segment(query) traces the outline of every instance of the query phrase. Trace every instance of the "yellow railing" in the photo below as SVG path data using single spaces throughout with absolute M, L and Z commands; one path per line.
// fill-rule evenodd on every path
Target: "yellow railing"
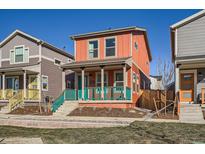
M 14 95 L 14 90 L 12 89 L 5 89 L 5 99 L 9 99 L 13 97 Z
M 17 106 L 22 105 L 23 105 L 24 101 L 23 96 L 23 90 L 18 90 L 13 97 L 12 96 L 9 100 L 8 108 L 9 106 L 9 111 L 11 111 L 17 107 Z
M 3 91 L 4 90 L 0 89 L 0 98 L 2 101 L 3 97 Z
M 39 100 L 39 90 L 37 89 L 27 89 L 26 92 L 26 99 L 29 100 Z

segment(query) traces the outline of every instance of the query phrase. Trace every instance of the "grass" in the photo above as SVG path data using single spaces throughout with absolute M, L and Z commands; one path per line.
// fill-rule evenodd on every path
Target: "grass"
M 99 128 L 93 128 L 61 129 L 41 129 L 27 128 L 4 126 L 0 126 L 0 138 L 9 137 L 41 137 L 44 143 L 78 143 L 76 144 L 83 143 L 91 143 L 89 144 L 98 143 L 104 144 L 115 143 L 121 144 L 142 143 L 205 143 L 205 125 L 190 124 L 168 123 L 163 123 L 141 122 L 135 122 L 130 125 L 131 126 L 123 127 Z

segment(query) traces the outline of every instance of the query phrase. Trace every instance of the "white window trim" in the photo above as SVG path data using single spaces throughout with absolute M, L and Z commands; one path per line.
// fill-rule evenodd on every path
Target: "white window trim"
M 99 51 L 100 47 L 100 43 L 99 39 L 91 39 L 87 40 L 87 57 L 89 58 L 86 58 L 90 60 L 95 59 L 99 59 L 100 55 L 100 49 Z M 97 41 L 98 43 L 98 49 L 97 47 L 98 51 L 98 57 L 92 58 L 89 57 L 89 42 L 91 42 L 92 41 Z
M 116 79 L 115 81 L 116 77 L 117 72 L 118 73 L 122 73 L 123 76 L 123 71 L 114 71 L 114 83 L 113 87 L 116 87 Z M 121 92 L 115 89 L 116 94 L 117 93 L 119 93 Z M 123 83 L 123 87 L 124 85 L 124 75 L 123 78 L 123 82 L 122 80 Z
M 54 65 L 61 66 L 62 62 L 60 59 L 56 58 L 54 58 Z M 55 61 L 56 60 L 60 61 L 60 64 L 56 64 Z
M 105 59 L 114 58 L 118 57 L 117 56 L 117 36 L 111 36 L 109 37 L 105 37 L 104 40 L 104 55 Z M 106 56 L 106 41 L 107 39 L 111 39 L 114 38 L 115 40 L 115 55 L 113 56 Z
M 96 80 L 95 84 L 97 88 L 97 82 L 98 84 L 97 80 L 97 76 L 102 74 L 100 72 L 96 72 L 96 75 L 95 80 Z M 104 76 L 105 74 L 107 79 L 106 83 L 107 81 L 107 87 L 108 85 L 108 80 L 109 82 L 108 77 L 108 72 L 104 72 Z M 101 83 L 101 82 L 100 81 L 100 83 Z M 105 83 L 105 82 L 104 81 L 104 83 Z M 101 86 L 100 85 L 100 87 L 101 87 Z
M 25 49 L 25 45 L 17 45 L 19 46 L 14 46 L 14 48 L 10 50 L 10 59 L 9 57 L 10 64 L 16 64 L 29 63 L 29 57 L 30 53 L 29 52 L 30 52 L 28 47 L 26 48 Z M 23 62 L 16 62 L 16 57 L 15 59 L 16 53 L 15 55 L 15 49 L 19 47 L 23 47 L 23 58 Z M 28 49 L 28 58 L 28 62 L 25 62 L 24 59 L 25 61 L 25 57 L 24 50 L 27 49 Z M 11 51 L 13 51 L 14 53 L 14 63 L 11 63 Z
M 48 77 L 49 76 L 43 75 L 42 76 L 42 80 L 41 78 L 42 83 L 41 81 L 42 91 L 48 91 L 48 87 L 49 89 L 48 84 L 49 86 L 48 82 L 49 84 Z M 47 89 L 44 89 L 43 86 L 43 78 L 46 77 L 47 79 Z

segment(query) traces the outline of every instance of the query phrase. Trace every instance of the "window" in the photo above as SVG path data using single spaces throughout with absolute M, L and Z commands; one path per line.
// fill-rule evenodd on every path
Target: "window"
M 116 46 L 115 48 L 116 44 L 115 38 L 107 38 L 105 43 L 106 45 L 105 49 L 106 47 L 106 54 L 105 52 L 106 56 L 107 57 L 115 56 L 115 50 Z
M 24 50 L 23 46 L 21 47 L 16 47 L 15 50 L 15 61 L 16 63 L 21 62 L 23 62 L 23 48 Z
M 42 90 L 44 91 L 48 91 L 48 76 L 44 76 L 43 74 L 42 79 Z
M 96 86 L 97 87 L 101 87 L 101 73 L 97 73 Z M 108 86 L 108 74 L 106 73 L 104 73 L 104 87 L 107 86 Z
M 61 63 L 61 61 L 57 59 L 56 58 L 54 63 L 57 65 L 60 65 Z
M 133 74 L 133 91 L 139 92 L 139 80 L 138 76 L 134 73 Z
M 133 73 L 133 90 L 135 93 L 136 89 L 137 77 L 135 73 Z
M 89 41 L 89 48 L 88 46 L 89 50 L 89 57 L 90 59 L 95 58 L 99 57 L 98 56 L 98 40 L 92 40 L 94 41 Z
M 115 79 L 114 86 L 117 88 L 115 89 L 118 93 L 118 91 L 122 91 L 121 90 L 124 85 L 123 74 L 122 72 L 116 72 L 115 75 Z
M 20 46 L 14 47 L 14 49 L 10 51 L 10 62 L 11 64 L 18 63 L 25 63 L 29 62 L 29 50 L 28 48 L 24 48 L 23 44 L 22 46 Z

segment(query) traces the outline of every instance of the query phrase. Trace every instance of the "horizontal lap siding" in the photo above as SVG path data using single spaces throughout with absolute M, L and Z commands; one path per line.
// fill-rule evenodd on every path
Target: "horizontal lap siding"
M 48 91 L 42 91 L 42 96 L 50 96 L 54 97 L 55 100 L 62 92 L 62 70 L 58 67 L 60 66 L 54 65 L 54 62 L 46 60 L 47 59 L 42 59 L 42 65 L 41 63 L 42 71 L 42 75 L 44 75 L 48 76 Z
M 39 59 L 40 58 L 29 58 L 29 63 L 14 64 L 10 64 L 10 61 L 2 61 L 2 67 L 20 67 L 23 66 L 21 67 L 31 65 L 36 65 L 38 63 Z
M 205 16 L 204 16 L 200 18 L 179 28 L 177 30 L 177 57 L 185 56 L 200 55 L 204 55 L 205 53 Z
M 150 65 L 148 53 L 148 49 L 147 49 L 145 40 L 145 36 L 143 32 L 141 32 L 137 31 L 139 32 L 134 32 L 133 34 L 133 38 L 132 49 L 133 47 L 132 54 L 133 60 L 145 74 L 145 75 L 149 76 L 150 74 Z M 135 46 L 135 42 L 137 42 L 138 47 L 136 50 Z
M 131 39 L 130 32 L 123 32 L 125 33 L 121 33 L 110 35 L 105 35 L 98 37 L 87 38 L 81 39 L 76 40 L 76 61 L 82 61 L 89 60 L 88 55 L 88 41 L 90 40 L 97 39 L 99 43 L 98 46 L 98 51 L 99 59 L 103 59 L 106 58 L 105 55 L 105 38 L 108 37 L 116 37 L 116 57 L 120 58 L 124 57 L 128 57 L 132 54 L 130 54 L 131 49 L 130 45 Z

